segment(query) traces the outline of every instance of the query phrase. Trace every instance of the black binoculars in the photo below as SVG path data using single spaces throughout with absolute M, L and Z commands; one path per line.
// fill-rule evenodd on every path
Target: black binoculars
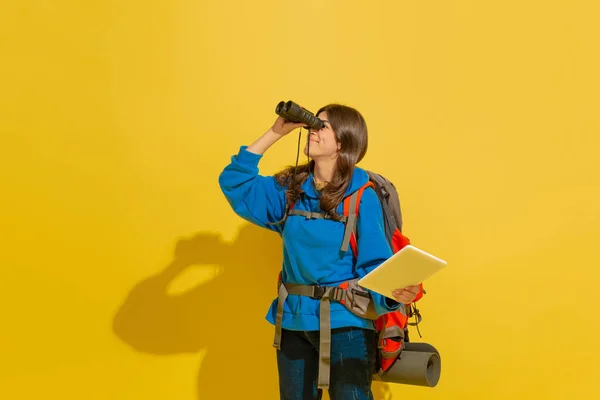
M 311 112 L 300 106 L 291 100 L 286 102 L 282 101 L 278 104 L 275 111 L 277 115 L 282 117 L 291 122 L 301 122 L 306 124 L 309 129 L 313 129 L 318 130 L 324 126 L 324 122 L 318 118 Z

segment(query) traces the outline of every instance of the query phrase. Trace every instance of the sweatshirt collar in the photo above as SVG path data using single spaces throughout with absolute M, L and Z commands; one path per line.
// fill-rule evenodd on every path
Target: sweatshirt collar
M 355 167 L 350 183 L 347 188 L 345 195 L 348 196 L 357 190 L 369 181 L 369 177 L 366 171 L 359 167 Z M 314 183 L 314 175 L 311 173 L 301 186 L 303 191 L 306 196 L 317 199 L 321 197 L 320 193 L 316 189 Z

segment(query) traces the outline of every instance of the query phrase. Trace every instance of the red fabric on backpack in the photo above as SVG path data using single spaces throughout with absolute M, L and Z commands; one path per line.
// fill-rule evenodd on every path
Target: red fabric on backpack
M 400 230 L 396 229 L 394 232 L 392 239 L 392 250 L 394 254 L 410 243 L 409 237 L 404 236 Z M 363 193 L 369 187 L 374 187 L 373 182 L 369 181 L 358 190 L 357 202 L 356 207 L 356 214 L 358 217 L 360 201 Z M 355 236 L 353 231 L 350 239 L 350 243 L 353 253 L 356 258 L 358 251 L 357 244 Z M 420 288 L 419 292 L 413 301 L 414 302 L 420 300 L 424 295 L 422 282 L 419 286 Z M 348 196 L 344 202 L 344 215 L 348 216 L 350 200 Z
M 408 322 L 408 317 L 399 311 L 395 311 L 385 314 L 379 317 L 375 322 L 376 330 L 380 331 L 389 327 L 396 326 L 400 327 L 403 332 L 406 327 Z M 392 239 L 392 250 L 394 254 L 410 243 L 409 238 L 403 235 L 399 229 L 395 229 Z M 393 353 L 399 350 L 404 342 L 388 339 L 383 340 L 381 351 Z M 358 216 L 360 200 L 364 191 L 369 187 L 374 187 L 374 183 L 369 182 L 359 189 L 357 198 L 356 211 L 356 215 Z M 382 371 L 386 371 L 395 361 L 396 357 L 387 358 L 382 356 L 380 360 Z M 357 242 L 354 232 L 351 233 L 350 244 L 355 258 L 358 252 Z M 423 296 L 423 284 L 418 284 L 420 289 L 413 302 L 420 300 Z M 344 215 L 348 215 L 350 201 L 349 197 L 345 199 L 344 208 Z
M 383 315 L 376 320 L 375 324 L 377 331 L 381 331 L 383 329 L 394 326 L 399 326 L 403 331 L 408 323 L 408 317 L 398 311 L 394 311 Z M 383 339 L 382 347 L 381 350 L 387 352 L 397 352 L 403 344 L 403 342 L 389 339 Z M 382 371 L 386 371 L 396 361 L 396 357 L 387 358 L 381 355 L 380 360 L 380 367 Z

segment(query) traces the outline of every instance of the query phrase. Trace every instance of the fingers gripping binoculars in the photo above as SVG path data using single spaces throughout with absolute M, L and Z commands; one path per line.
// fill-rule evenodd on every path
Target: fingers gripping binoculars
M 296 103 L 290 100 L 286 102 L 282 101 L 278 104 L 275 110 L 276 114 L 282 117 L 291 122 L 295 122 L 297 123 L 301 122 L 306 124 L 309 129 L 313 129 L 318 130 L 324 126 L 324 122 L 318 118 L 311 112 L 300 106 Z

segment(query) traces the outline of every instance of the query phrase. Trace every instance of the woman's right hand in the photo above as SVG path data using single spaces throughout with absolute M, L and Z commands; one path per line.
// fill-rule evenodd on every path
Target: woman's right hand
M 264 134 L 253 142 L 247 149 L 249 151 L 256 154 L 264 154 L 268 148 L 269 148 L 276 142 L 296 128 L 308 126 L 304 123 L 297 123 L 291 122 L 280 116 L 279 115 L 272 127 Z
M 301 127 L 308 128 L 306 124 L 301 122 L 297 123 L 292 122 L 280 116 L 279 116 L 274 123 L 271 129 L 279 135 L 284 136 L 296 129 Z

